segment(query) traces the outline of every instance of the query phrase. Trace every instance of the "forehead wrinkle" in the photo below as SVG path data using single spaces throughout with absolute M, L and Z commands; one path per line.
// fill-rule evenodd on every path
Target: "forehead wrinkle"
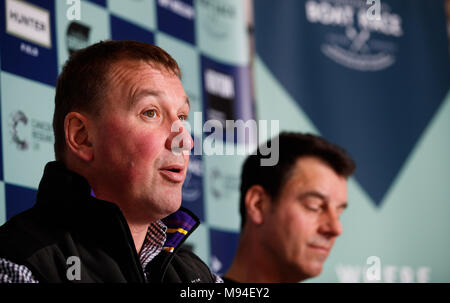
M 123 83 L 127 84 L 131 81 L 129 75 L 136 71 L 133 68 L 130 63 L 120 62 L 113 65 L 110 70 L 109 81 L 108 80 L 109 86 L 108 93 L 111 93 L 115 88 L 120 87 L 120 84 Z M 129 87 L 127 93 L 129 94 L 135 85 L 133 82 L 131 85 L 126 85 L 121 87 Z
M 118 84 L 124 81 L 126 81 L 128 74 L 132 72 L 133 68 L 128 64 L 124 65 L 126 64 L 124 62 L 120 62 L 113 65 L 110 70 L 110 74 L 109 78 L 110 82 L 114 84 Z
M 151 73 L 155 71 L 154 69 L 148 70 L 148 65 L 142 62 L 128 61 L 122 61 L 114 65 L 111 78 L 113 87 L 118 87 L 122 83 L 126 91 L 126 97 L 128 100 L 127 104 L 129 107 L 133 105 L 135 99 L 140 97 L 135 95 L 139 95 L 144 90 L 146 90 L 149 95 L 159 95 L 160 93 L 146 89 L 141 89 L 141 81 L 147 73 Z
M 149 89 L 140 89 L 138 85 L 137 85 L 130 87 L 130 94 L 129 105 L 130 107 L 138 103 L 141 98 L 148 96 L 153 96 L 158 97 L 162 95 L 162 92 Z
M 114 65 L 111 69 L 110 83 L 112 88 L 117 87 L 121 84 L 127 90 L 126 95 L 128 107 L 131 107 L 137 103 L 142 97 L 149 96 L 159 97 L 163 99 L 170 100 L 172 91 L 160 90 L 153 88 L 154 84 L 153 82 L 154 77 L 162 77 L 173 76 L 179 78 L 177 75 L 169 70 L 164 69 L 163 67 L 153 63 L 144 61 L 120 61 Z M 190 110 L 190 101 L 186 94 L 183 96 L 185 102 L 180 106 L 183 107 L 186 103 Z M 146 79 L 147 75 L 149 77 L 147 83 L 143 83 L 142 79 Z

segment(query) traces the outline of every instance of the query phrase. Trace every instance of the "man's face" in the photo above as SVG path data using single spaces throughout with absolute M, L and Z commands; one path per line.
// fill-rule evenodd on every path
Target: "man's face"
M 316 276 L 321 273 L 323 264 L 327 257 L 336 239 L 342 232 L 342 226 L 338 218 L 347 205 L 347 198 L 346 179 L 338 175 L 327 165 L 316 157 L 302 157 L 297 161 L 289 179 L 282 189 L 277 202 L 272 202 L 270 209 L 264 219 L 265 242 L 275 261 L 287 279 L 293 282 Z
M 123 61 L 114 65 L 110 71 L 109 92 L 104 97 L 99 117 L 92 118 L 93 127 L 93 147 L 94 153 L 93 170 L 95 174 L 92 186 L 97 197 L 119 204 L 127 219 L 143 222 L 162 218 L 177 210 L 181 203 L 181 191 L 189 160 L 189 154 L 172 153 L 171 147 L 174 139 L 183 139 L 185 151 L 192 149 L 192 138 L 183 126 L 182 120 L 186 118 L 189 112 L 189 103 L 181 83 L 177 76 L 167 71 L 144 62 Z M 170 130 L 174 123 L 179 127 L 175 133 Z

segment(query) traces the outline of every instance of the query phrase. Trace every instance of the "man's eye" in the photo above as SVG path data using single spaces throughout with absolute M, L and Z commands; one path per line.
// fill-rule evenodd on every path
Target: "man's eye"
M 150 110 L 148 110 L 143 113 L 146 116 L 150 118 L 155 118 L 157 113 L 156 114 L 156 110 L 152 109 Z
M 320 207 L 312 206 L 307 206 L 307 208 L 308 210 L 316 212 L 320 210 Z
M 315 204 L 311 203 L 312 204 L 306 204 L 306 208 L 310 211 L 317 212 L 319 212 L 323 210 L 323 205 L 319 204 Z

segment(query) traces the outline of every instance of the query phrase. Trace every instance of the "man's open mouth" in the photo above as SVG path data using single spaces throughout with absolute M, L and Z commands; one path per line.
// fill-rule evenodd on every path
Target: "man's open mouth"
M 161 175 L 167 180 L 174 183 L 178 183 L 183 182 L 185 177 L 184 170 L 184 166 L 180 165 L 176 164 L 178 165 L 171 165 L 164 167 L 159 170 Z

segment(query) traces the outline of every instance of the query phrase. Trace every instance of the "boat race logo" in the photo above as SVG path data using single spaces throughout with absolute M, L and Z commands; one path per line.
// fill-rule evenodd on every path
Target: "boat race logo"
M 392 66 L 396 61 L 396 55 L 398 48 L 397 40 L 404 34 L 402 27 L 402 18 L 392 10 L 389 5 L 379 0 L 370 0 L 366 1 L 356 0 L 322 0 L 318 1 L 308 0 L 305 4 L 306 19 L 310 23 L 327 28 L 320 51 L 331 60 L 350 69 L 362 71 L 380 71 Z

